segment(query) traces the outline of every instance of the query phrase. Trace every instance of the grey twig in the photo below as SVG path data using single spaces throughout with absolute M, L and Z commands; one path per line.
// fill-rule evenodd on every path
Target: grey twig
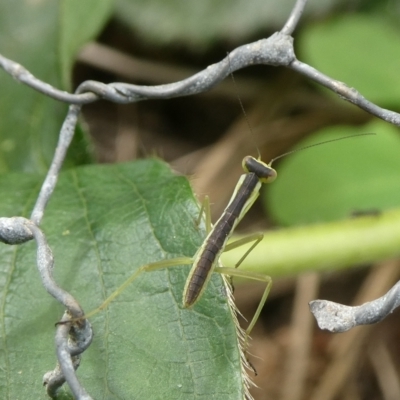
M 169 98 L 196 94 L 209 90 L 232 72 L 248 66 L 261 64 L 277 66 L 288 66 L 295 58 L 293 48 L 293 40 L 290 36 L 277 32 L 267 39 L 262 39 L 256 42 L 241 46 L 232 51 L 229 55 L 219 62 L 209 66 L 204 70 L 182 81 L 171 84 L 152 86 L 141 86 L 118 83 L 117 82 L 110 85 L 128 98 L 130 102 L 149 99 Z
M 22 217 L 13 217 L 9 218 L 3 217 L 0 220 L 0 241 L 6 244 L 12 245 L 16 244 L 20 244 L 24 243 L 33 239 L 33 234 L 31 230 L 27 226 L 27 219 Z
M 43 379 L 43 385 L 46 389 L 48 396 L 53 399 L 56 399 L 58 390 L 65 382 L 65 377 L 62 371 L 59 363 L 57 363 L 57 365 L 54 370 L 48 372 L 44 374 Z M 78 363 L 74 364 L 74 369 L 76 369 L 75 367 Z
M 87 319 L 79 320 L 85 315 L 79 304 L 72 295 L 57 285 L 52 276 L 52 272 L 54 265 L 54 259 L 50 248 L 42 231 L 29 220 L 28 224 L 37 243 L 37 263 L 43 284 L 48 292 L 66 307 L 67 311 L 64 316 L 60 324 L 57 325 L 56 342 L 56 349 L 60 367 L 64 377 L 77 399 L 88 400 L 91 398 L 80 384 L 76 376 L 75 371 L 79 366 L 80 354 L 85 351 L 92 341 L 93 335 L 91 325 Z M 47 372 L 46 377 L 49 393 L 53 392 L 57 386 L 63 384 L 62 379 L 56 374 L 53 382 Z M 77 318 L 78 322 L 71 322 Z M 58 369 L 56 366 L 56 373 Z
M 59 361 L 59 366 L 56 367 L 55 372 L 59 372 L 59 367 L 61 368 L 62 374 L 57 374 L 53 372 L 54 380 L 48 380 L 52 377 L 50 372 L 45 375 L 45 380 L 47 377 L 47 389 L 48 393 L 51 397 L 55 397 L 57 388 L 63 384 L 62 377 L 64 377 L 70 387 L 72 392 L 77 400 L 92 400 L 92 398 L 85 390 L 78 380 L 75 372 L 80 363 L 80 354 L 71 356 L 70 350 L 68 346 L 68 340 L 72 327 L 69 314 L 65 313 L 61 321 L 62 323 L 58 324 L 55 340 L 57 356 Z
M 287 21 L 281 31 L 281 33 L 285 34 L 286 35 L 291 35 L 296 27 L 304 10 L 307 0 L 297 0 L 295 5 Z
M 310 66 L 295 59 L 290 65 L 290 68 L 302 74 L 324 86 L 338 94 L 342 98 L 356 105 L 367 112 L 395 125 L 400 126 L 400 114 L 380 107 L 367 100 L 355 89 L 348 86 L 344 83 L 333 79 L 322 73 Z
M 142 86 L 123 83 L 111 83 L 107 85 L 97 81 L 86 81 L 81 84 L 74 95 L 57 89 L 48 84 L 37 79 L 22 66 L 0 55 L 0 66 L 17 80 L 55 99 L 69 103 L 82 105 L 93 102 L 101 98 L 114 102 L 123 104 L 151 99 L 164 99 L 191 95 L 196 94 L 209 90 L 226 77 L 229 73 L 248 66 L 261 64 L 277 66 L 286 66 L 302 74 L 335 92 L 344 99 L 351 102 L 369 113 L 400 127 L 400 114 L 380 107 L 366 100 L 357 90 L 318 71 L 312 67 L 297 60 L 294 53 L 292 33 L 297 25 L 306 4 L 306 0 L 297 0 L 294 8 L 283 29 L 267 39 L 263 39 L 237 48 L 230 53 L 228 57 L 208 67 L 204 70 L 184 80 L 168 84 L 152 86 Z
M 26 224 L 32 232 L 37 244 L 37 266 L 44 286 L 47 291 L 67 309 L 72 318 L 77 319 L 83 317 L 84 313 L 79 304 L 72 295 L 67 292 L 57 285 L 53 278 L 52 273 L 54 266 L 54 261 L 52 252 L 43 233 L 40 228 L 30 221 L 27 220 Z
M 288 35 L 277 32 L 267 39 L 263 39 L 237 48 L 229 54 L 229 58 L 231 66 L 231 71 L 229 67 L 228 56 L 218 63 L 211 65 L 204 70 L 184 80 L 169 84 L 153 86 L 142 86 L 123 83 L 112 83 L 107 85 L 97 81 L 87 81 L 82 83 L 74 94 L 59 90 L 46 83 L 39 80 L 19 64 L 0 55 L 0 66 L 17 80 L 55 99 L 72 104 L 88 104 L 101 98 L 118 103 L 128 103 L 151 99 L 163 99 L 191 95 L 207 91 L 224 79 L 229 73 L 247 66 L 261 64 L 280 66 L 287 66 L 294 58 L 292 38 Z
M 328 88 L 340 96 L 373 115 L 400 127 L 400 114 L 380 107 L 367 100 L 355 89 L 320 72 L 314 68 L 296 59 L 293 47 L 293 39 L 290 35 L 296 26 L 305 6 L 306 0 L 298 0 L 293 11 L 283 29 L 269 37 L 237 48 L 229 54 L 230 68 L 227 57 L 215 64 L 210 65 L 204 70 L 184 80 L 164 85 L 146 86 L 132 85 L 118 82 L 107 84 L 94 81 L 86 81 L 81 84 L 74 95 L 57 89 L 46 83 L 39 80 L 19 64 L 0 55 L 0 66 L 17 80 L 55 99 L 72 104 L 81 105 L 91 103 L 97 100 L 103 99 L 122 104 L 152 99 L 166 99 L 176 97 L 187 96 L 207 91 L 224 79 L 231 72 L 252 65 L 260 64 L 289 67 Z
M 67 381 L 76 399 L 87 400 L 92 399 L 80 383 L 75 372 L 80 365 L 81 355 L 89 346 L 93 338 L 93 334 L 90 323 L 86 319 L 79 323 L 72 323 L 70 315 L 67 311 L 58 325 L 57 323 L 57 328 L 55 340 L 58 363 L 54 370 L 47 372 L 43 378 L 43 382 L 46 387 L 48 395 L 52 398 L 56 398 L 58 389 Z
M 376 323 L 380 321 L 395 310 L 400 304 L 400 280 L 383 296 L 373 301 L 365 303 L 360 306 L 348 306 L 325 300 L 316 300 L 309 303 L 310 308 L 316 319 L 319 327 L 333 332 L 344 332 L 356 326 Z
M 59 173 L 65 159 L 66 153 L 73 138 L 79 114 L 81 109 L 81 105 L 71 105 L 68 112 L 61 129 L 58 142 L 52 162 L 42 186 L 31 215 L 31 220 L 37 225 L 39 225 L 43 216 L 45 208 L 55 188 L 58 178 Z
M 22 217 L 3 218 L 0 218 L 0 241 L 9 244 L 20 244 L 35 239 L 37 244 L 37 266 L 45 289 L 67 309 L 63 319 L 64 324 L 58 324 L 56 338 L 56 346 L 59 363 L 55 370 L 45 374 L 44 381 L 50 396 L 55 397 L 56 390 L 67 380 L 68 383 L 77 399 L 87 400 L 91 399 L 79 382 L 76 377 L 75 370 L 79 367 L 80 354 L 87 349 L 91 342 L 93 337 L 93 333 L 89 321 L 85 319 L 78 320 L 83 317 L 84 313 L 79 304 L 72 295 L 57 285 L 53 278 L 52 273 L 54 266 L 54 261 L 52 253 L 44 234 L 38 226 L 32 221 Z
M 78 95 L 69 93 L 58 89 L 38 79 L 25 68 L 21 65 L 5 57 L 0 54 L 0 66 L 16 80 L 54 99 L 71 104 L 85 104 L 93 101 L 97 98 L 93 93 L 87 93 Z

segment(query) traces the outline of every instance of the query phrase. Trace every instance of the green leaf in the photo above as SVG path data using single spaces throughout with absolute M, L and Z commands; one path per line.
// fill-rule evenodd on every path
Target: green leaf
M 179 0 L 117 0 L 116 5 L 116 16 L 128 26 L 145 41 L 150 41 L 160 45 L 183 43 L 198 51 L 200 51 L 218 41 L 228 41 L 232 42 L 243 40 L 266 29 L 275 30 L 280 29 L 288 17 L 294 5 L 293 0 L 254 0 L 250 1 L 234 0 L 187 0 L 183 1 Z M 320 14 L 329 10 L 336 4 L 334 0 L 310 3 L 305 10 L 306 14 Z
M 94 342 L 85 354 L 78 372 L 79 379 L 95 399 L 243 399 L 239 352 L 235 328 L 219 273 L 214 275 L 201 300 L 191 309 L 182 309 L 182 293 L 189 266 L 178 266 L 162 270 L 145 273 L 135 281 L 105 310 L 91 318 L 95 334 Z M 46 212 L 42 227 L 53 250 L 55 259 L 54 275 L 57 282 L 74 295 L 87 312 L 98 306 L 141 265 L 167 258 L 193 255 L 204 239 L 204 231 L 195 225 L 199 209 L 186 179 L 175 175 L 161 161 L 148 160 L 124 165 L 82 167 L 63 174 Z M 55 324 L 64 310 L 43 290 L 35 264 L 35 246 L 33 242 L 20 246 L 0 245 L 1 288 L 1 306 L 0 399 L 47 399 L 41 383 L 42 375 L 55 366 L 54 345 Z M 14 174 L 0 177 L 0 185 L 3 195 L 0 201 L 0 216 L 29 214 L 42 178 Z
M 312 25 L 305 26 L 298 40 L 300 58 L 317 69 L 331 77 L 357 89 L 367 99 L 378 104 L 396 106 L 400 105 L 399 91 L 400 81 L 399 67 L 400 63 L 400 31 L 390 24 L 390 21 L 370 14 L 353 14 L 344 16 Z
M 75 0 L 54 1 L 50 0 L 35 1 L 5 0 L 0 3 L 0 52 L 6 57 L 21 64 L 38 78 L 58 88 L 69 89 L 73 57 L 81 45 L 95 35 L 104 24 L 111 0 L 79 2 Z M 47 97 L 24 85 L 19 84 L 1 69 L 0 74 L 0 173 L 11 171 L 46 171 L 53 155 L 61 125 L 67 111 L 67 106 Z M 82 161 L 82 154 L 70 153 L 69 164 L 75 164 Z M 81 152 L 87 149 L 80 145 Z M 78 141 L 83 139 L 76 137 Z
M 327 221 L 346 218 L 355 212 L 374 212 L 396 207 L 400 205 L 400 199 L 398 194 L 400 162 L 400 139 L 396 128 L 382 121 L 377 121 L 368 125 L 360 127 L 339 126 L 326 129 L 298 144 L 299 147 L 332 139 L 360 133 L 375 132 L 376 136 L 361 137 L 327 144 L 317 148 L 298 152 L 287 157 L 277 166 L 278 178 L 265 193 L 264 200 L 277 222 L 284 225 L 291 225 Z
M 75 57 L 77 52 L 83 44 L 95 37 L 99 31 L 106 23 L 109 19 L 113 10 L 114 0 L 62 0 L 60 4 L 59 16 L 60 26 L 59 32 L 60 36 L 59 41 L 59 58 L 61 62 L 61 81 L 64 88 L 71 89 L 71 73 Z

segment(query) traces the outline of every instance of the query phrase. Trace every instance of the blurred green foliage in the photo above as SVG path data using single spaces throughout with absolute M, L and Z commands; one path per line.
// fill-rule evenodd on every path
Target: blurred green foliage
M 283 225 L 295 225 L 316 222 L 322 222 L 349 217 L 354 211 L 383 210 L 400 206 L 398 190 L 400 183 L 400 147 L 399 128 L 375 118 L 369 125 L 357 127 L 337 126 L 323 130 L 298 143 L 298 147 L 348 135 L 371 132 L 376 133 L 376 137 L 368 137 L 331 144 L 291 155 L 281 161 L 278 167 L 279 180 L 266 191 L 264 198 L 271 211 L 276 222 Z M 330 77 L 357 89 L 364 97 L 382 107 L 387 106 L 400 110 L 400 102 L 399 89 L 400 85 L 400 31 L 381 15 L 365 14 L 355 14 L 334 17 L 328 20 L 306 25 L 299 35 L 299 58 Z M 335 96 L 331 91 L 323 90 L 329 96 Z
M 359 127 L 337 126 L 321 130 L 298 144 L 299 148 L 328 140 L 362 133 L 373 132 L 375 136 L 362 136 L 327 144 L 297 152 L 286 157 L 277 165 L 278 178 L 274 184 L 269 186 L 265 194 L 264 199 L 276 222 L 285 226 L 330 221 L 351 217 L 354 212 L 377 212 L 400 206 L 399 186 L 400 182 L 400 138 L 398 129 L 383 121 L 377 120 L 367 125 Z
M 56 2 L 49 0 L 38 1 L 7 0 L 0 2 L 0 51 L 2 55 L 22 65 L 38 78 L 60 89 L 71 89 L 71 80 L 72 66 L 77 52 L 82 45 L 95 36 L 104 25 L 105 20 L 110 16 L 112 0 L 64 0 Z M 37 172 L 45 172 L 50 164 L 58 138 L 59 132 L 67 111 L 67 105 L 51 99 L 24 85 L 18 85 L 6 72 L 0 71 L 0 174 L 12 171 Z M 87 146 L 82 134 L 79 130 L 72 146 L 74 151 L 68 152 L 67 166 L 85 163 L 88 159 Z
M 249 1 L 237 0 L 187 0 L 183 1 L 179 0 L 116 0 L 116 17 L 122 21 L 144 42 L 150 42 L 157 45 L 182 45 L 188 47 L 194 52 L 200 52 L 220 41 L 238 42 L 247 40 L 261 31 L 270 31 L 279 30 L 287 19 L 294 4 L 295 0 L 253 0 Z M 327 14 L 337 4 L 336 0 L 324 0 L 322 1 L 310 1 L 305 10 L 306 16 Z
M 399 68 L 400 62 L 400 29 L 383 17 L 369 14 L 352 14 L 332 18 L 328 20 L 304 26 L 298 39 L 298 51 L 300 59 L 322 72 L 335 79 L 344 82 L 349 86 L 357 89 L 367 99 L 382 106 L 400 107 L 400 98 L 399 94 L 400 80 Z

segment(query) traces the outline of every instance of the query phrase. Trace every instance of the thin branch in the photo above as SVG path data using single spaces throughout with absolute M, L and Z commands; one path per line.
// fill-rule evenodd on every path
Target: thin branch
M 61 129 L 58 142 L 53 159 L 42 186 L 31 215 L 31 219 L 35 225 L 39 225 L 43 216 L 45 208 L 55 188 L 61 168 L 64 162 L 67 151 L 73 138 L 78 118 L 81 108 L 79 105 L 71 105 L 68 112 Z
M 56 392 L 56 389 L 64 383 L 63 378 L 67 381 L 72 391 L 77 399 L 86 400 L 92 399 L 87 393 L 76 377 L 75 370 L 79 367 L 80 361 L 80 354 L 88 348 L 92 340 L 93 336 L 91 325 L 87 319 L 72 324 L 71 322 L 57 325 L 56 340 L 56 350 L 62 375 L 57 366 L 53 372 L 45 374 L 44 381 L 46 382 L 49 395 Z M 31 222 L 27 220 L 27 224 L 32 232 L 37 244 L 37 264 L 44 287 L 49 293 L 66 307 L 67 311 L 63 317 L 62 322 L 68 322 L 72 319 L 81 318 L 84 314 L 79 304 L 72 295 L 57 285 L 53 278 L 52 273 L 54 265 L 54 259 L 50 248 L 42 231 L 35 225 Z
M 74 298 L 74 297 L 57 285 L 53 278 L 52 273 L 54 266 L 54 259 L 50 248 L 42 231 L 38 227 L 28 220 L 27 221 L 27 225 L 32 232 L 37 244 L 37 266 L 45 289 L 57 300 L 66 307 L 72 318 L 81 318 L 84 314 L 84 313 L 79 304 Z
M 87 319 L 72 324 L 69 320 L 81 318 L 84 314 L 83 310 L 73 296 L 57 285 L 53 278 L 52 273 L 54 266 L 54 260 L 52 252 L 48 244 L 44 234 L 38 226 L 32 221 L 22 217 L 0 218 L 0 241 L 9 244 L 20 244 L 35 239 L 37 244 L 37 267 L 39 271 L 43 285 L 49 294 L 59 301 L 67 310 L 63 320 L 69 323 L 57 325 L 56 346 L 59 364 L 54 370 L 45 374 L 43 381 L 47 389 L 49 396 L 55 398 L 57 389 L 67 380 L 68 383 L 77 399 L 86 400 L 92 399 L 86 392 L 77 379 L 75 372 L 79 365 L 80 361 L 80 354 L 88 348 L 93 338 L 93 334 L 91 325 Z
M 400 114 L 380 107 L 367 100 L 355 89 L 320 72 L 314 68 L 296 59 L 293 47 L 293 38 L 285 32 L 291 32 L 297 23 L 305 4 L 305 0 L 298 0 L 294 9 L 284 28 L 267 39 L 263 39 L 237 48 L 229 54 L 230 68 L 227 57 L 217 63 L 211 65 L 204 70 L 184 80 L 169 84 L 150 86 L 144 86 L 121 83 L 111 83 L 107 85 L 97 81 L 86 81 L 81 84 L 74 95 L 57 89 L 46 83 L 39 80 L 19 64 L 0 55 L 0 66 L 17 80 L 55 99 L 72 104 L 87 104 L 102 99 L 122 104 L 153 99 L 165 99 L 191 95 L 205 92 L 219 83 L 231 72 L 253 65 L 262 65 L 286 66 L 302 74 L 333 91 L 346 100 L 356 105 L 369 113 L 400 127 Z
M 0 241 L 6 244 L 12 245 L 24 243 L 33 239 L 33 235 L 32 231 L 28 227 L 26 218 L 20 217 L 14 217 L 10 218 L 2 217 L 0 220 Z
M 373 324 L 381 321 L 396 309 L 400 304 L 400 280 L 383 296 L 373 301 L 365 303 L 360 306 L 348 306 L 333 302 L 324 300 L 316 300 L 309 303 L 311 311 L 314 315 L 320 328 L 328 330 L 332 332 L 345 332 L 356 326 L 362 325 Z
M 350 331 L 345 335 L 337 335 L 331 339 L 328 350 L 331 363 L 327 367 L 322 373 L 318 383 L 307 398 L 310 400 L 333 400 L 339 398 L 341 390 L 346 384 L 352 375 L 353 377 L 359 363 L 359 356 L 366 353 L 365 344 L 373 332 L 373 326 L 367 326 L 363 329 Z M 372 298 L 376 298 L 388 290 L 396 280 L 399 275 L 399 261 L 385 261 L 380 263 L 368 273 L 357 293 L 354 299 L 354 304 L 362 304 Z
M 297 0 L 295 5 L 287 21 L 281 31 L 281 33 L 288 35 L 291 35 L 296 27 L 300 19 L 305 7 L 307 0 Z
M 17 80 L 55 99 L 72 104 L 88 104 L 101 98 L 111 101 L 124 104 L 149 99 L 163 99 L 197 94 L 209 90 L 225 78 L 230 72 L 227 57 L 218 63 L 211 65 L 204 70 L 184 80 L 169 84 L 150 86 L 144 86 L 121 83 L 112 83 L 108 85 L 94 81 L 87 81 L 81 84 L 76 93 L 72 94 L 59 90 L 36 78 L 27 70 L 19 64 L 0 55 L 0 66 Z M 290 36 L 277 32 L 267 39 L 263 39 L 237 48 L 229 54 L 231 65 L 233 71 L 252 65 L 261 64 L 279 66 L 286 66 L 294 59 L 293 40 Z
M 60 134 L 54 156 L 42 186 L 31 215 L 31 220 L 38 226 L 43 218 L 44 210 L 55 188 L 61 168 L 75 132 L 75 128 L 78 121 L 78 117 L 81 110 L 81 106 L 75 105 L 71 105 L 68 112 L 61 129 Z
M 32 88 L 48 96 L 57 100 L 71 104 L 86 104 L 96 100 L 97 96 L 92 93 L 87 93 L 78 95 L 69 93 L 55 88 L 49 84 L 38 79 L 20 64 L 5 57 L 0 54 L 0 66 L 15 79 L 21 83 L 23 83 Z
M 56 339 L 55 337 L 57 355 L 60 367 L 64 376 L 74 395 L 77 400 L 92 400 L 92 398 L 85 390 L 78 380 L 75 372 L 80 363 L 80 356 L 71 356 L 68 346 L 68 340 L 71 327 L 71 324 L 67 323 L 57 325 Z M 67 322 L 70 318 L 68 314 L 65 314 L 61 322 Z M 49 382 L 49 385 L 54 392 L 54 388 Z
M 50 294 L 62 304 L 65 306 L 73 318 L 81 318 L 84 314 L 78 302 L 72 296 L 57 285 L 53 278 L 52 274 L 54 263 L 52 252 L 46 240 L 44 233 L 31 221 L 22 217 L 16 217 L 6 218 L 4 217 L 0 219 L 0 241 L 9 244 L 19 244 L 35 239 L 37 244 L 37 265 L 42 281 L 43 285 L 49 294 Z
M 93 102 L 101 98 L 114 102 L 123 104 L 152 99 L 164 99 L 191 95 L 196 94 L 209 90 L 220 82 L 230 73 L 248 66 L 260 64 L 278 66 L 286 66 L 302 74 L 333 91 L 346 100 L 356 105 L 369 113 L 400 127 L 400 114 L 380 107 L 367 100 L 355 89 L 320 72 L 314 68 L 296 59 L 293 46 L 293 39 L 290 35 L 297 24 L 305 5 L 306 0 L 298 0 L 287 22 L 281 32 L 276 32 L 269 38 L 238 47 L 229 54 L 230 68 L 227 57 L 217 63 L 211 65 L 204 70 L 184 80 L 169 84 L 150 86 L 144 86 L 121 83 L 111 83 L 107 85 L 97 81 L 86 81 L 81 84 L 74 95 L 57 89 L 48 84 L 37 79 L 27 70 L 19 64 L 0 55 L 0 66 L 17 80 L 55 99 L 69 103 L 82 105 Z
M 322 73 L 310 66 L 297 60 L 296 60 L 291 63 L 289 67 L 333 91 L 339 95 L 342 98 L 356 105 L 367 112 L 395 125 L 400 126 L 400 114 L 380 107 L 369 101 L 364 97 L 355 89 L 348 86 L 344 83 L 333 79 Z

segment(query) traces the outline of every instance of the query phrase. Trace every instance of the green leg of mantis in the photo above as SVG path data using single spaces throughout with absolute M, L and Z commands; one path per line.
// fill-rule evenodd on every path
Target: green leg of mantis
M 105 308 L 117 297 L 142 273 L 166 268 L 179 265 L 187 265 L 192 263 L 194 259 L 187 257 L 183 257 L 179 258 L 175 258 L 167 260 L 164 260 L 144 265 L 137 269 L 137 271 L 132 275 L 120 286 L 116 290 L 98 307 L 87 314 L 85 314 L 85 318 L 89 318 Z
M 262 274 L 254 272 L 246 271 L 242 271 L 237 269 L 244 260 L 263 238 L 263 234 L 258 233 L 242 238 L 230 243 L 229 242 L 225 248 L 225 252 L 241 246 L 250 242 L 254 242 L 251 246 L 240 259 L 236 264 L 234 268 L 224 267 L 217 267 L 214 271 L 219 273 L 228 275 L 232 277 L 235 276 L 258 281 L 264 282 L 266 283 L 266 287 L 263 294 L 256 311 L 250 323 L 245 332 L 248 337 L 258 319 L 262 309 L 265 303 L 271 288 L 272 284 L 272 280 L 269 276 Z
M 266 287 L 263 294 L 256 311 L 249 325 L 245 331 L 246 335 L 249 336 L 254 326 L 258 319 L 262 309 L 265 303 L 271 288 L 272 284 L 272 280 L 269 276 L 262 274 L 254 272 L 244 271 L 239 270 L 235 268 L 225 267 L 218 267 L 213 271 L 226 275 L 240 277 L 253 280 L 261 281 L 266 283 Z

